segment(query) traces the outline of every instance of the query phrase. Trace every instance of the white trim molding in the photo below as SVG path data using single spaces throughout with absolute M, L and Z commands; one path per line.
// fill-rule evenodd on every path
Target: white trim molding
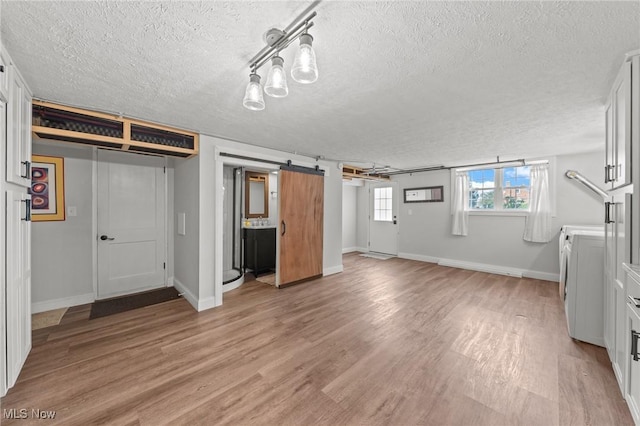
M 183 297 L 191 304 L 194 309 L 198 310 L 198 300 L 184 284 L 174 277 L 173 282 L 174 286 Z
M 523 277 L 547 281 L 555 282 L 559 282 L 559 274 L 548 273 L 546 272 L 527 270 L 523 270 Z
M 438 263 L 440 259 L 435 257 L 429 256 L 419 255 L 399 252 L 397 257 L 404 259 L 419 261 L 431 263 Z
M 472 270 L 494 274 L 510 276 L 522 278 L 529 278 L 554 282 L 559 282 L 559 274 L 508 267 L 504 266 L 470 262 L 451 259 L 442 259 L 430 256 L 407 253 L 398 253 L 398 257 L 404 259 L 413 260 L 431 263 L 436 263 L 441 266 L 452 267 L 462 269 Z
M 344 269 L 342 264 L 336 266 L 325 268 L 323 270 L 323 276 L 327 276 L 343 272 Z
M 95 295 L 92 293 L 50 300 L 39 302 L 35 302 L 31 304 L 32 314 L 44 312 L 56 309 L 65 308 L 91 303 L 95 302 Z
M 524 272 L 520 269 L 501 266 L 469 262 L 450 259 L 440 259 L 437 265 L 463 269 L 472 270 L 494 274 L 512 276 L 522 278 Z
M 343 248 L 342 250 L 342 254 L 345 254 L 357 251 L 359 251 L 357 247 L 349 247 L 347 248 Z

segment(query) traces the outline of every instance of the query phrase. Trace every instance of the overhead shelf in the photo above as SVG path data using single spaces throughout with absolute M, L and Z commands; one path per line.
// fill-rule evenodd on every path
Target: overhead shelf
M 388 181 L 389 177 L 382 174 L 368 172 L 361 168 L 349 165 L 343 165 L 342 174 L 344 180 L 360 179 L 367 180 Z
M 189 158 L 198 154 L 199 142 L 199 134 L 170 127 L 122 117 L 45 102 L 33 100 L 33 107 L 32 132 L 40 138 L 65 142 L 89 145 L 132 152 Z

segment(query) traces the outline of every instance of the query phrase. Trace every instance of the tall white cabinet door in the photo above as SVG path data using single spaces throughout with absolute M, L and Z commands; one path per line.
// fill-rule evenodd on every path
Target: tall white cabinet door
M 7 122 L 6 169 L 6 181 L 12 183 L 25 187 L 29 187 L 31 182 L 30 172 L 31 156 L 31 127 L 32 107 L 31 96 L 24 82 L 17 73 L 13 67 L 11 67 L 10 94 L 7 110 L 8 118 Z
M 627 317 L 629 334 L 628 337 L 628 350 L 629 354 L 628 371 L 628 378 L 625 398 L 630 410 L 636 424 L 640 424 L 640 309 L 630 302 L 627 306 Z
M 627 161 L 631 159 L 631 121 L 630 117 L 631 113 L 631 62 L 625 62 L 614 84 L 611 99 L 613 106 L 613 141 L 615 152 L 615 159 L 614 170 L 615 180 L 613 183 L 614 187 L 620 186 L 631 182 L 631 167 L 628 166 Z
M 6 236 L 7 240 L 6 263 L 6 295 L 7 349 L 7 382 L 9 387 L 13 386 L 31 348 L 31 311 L 30 307 L 31 293 L 30 200 L 30 196 L 23 192 L 6 190 Z
M 6 294 L 5 275 L 5 270 L 6 262 L 5 251 L 6 235 L 5 237 L 6 226 L 5 215 L 6 215 L 4 187 L 4 170 L 5 160 L 4 158 L 5 152 L 2 147 L 6 147 L 6 103 L 0 99 L 0 197 L 0 259 L 5 259 L 1 265 L 0 270 L 0 309 L 3 314 L 0 314 L 0 351 L 3 355 L 0 358 L 0 397 L 4 396 L 7 390 L 6 359 L 6 305 L 5 298 Z
M 166 258 L 165 187 L 164 158 L 147 156 L 103 150 L 98 150 L 98 285 L 97 298 L 102 299 L 166 286 L 165 269 Z
M 5 53 L 0 46 L 0 99 L 4 101 L 4 102 L 8 101 L 9 95 L 9 62 L 8 57 Z

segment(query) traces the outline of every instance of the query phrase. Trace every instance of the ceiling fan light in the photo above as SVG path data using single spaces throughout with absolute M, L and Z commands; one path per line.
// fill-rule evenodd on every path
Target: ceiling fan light
M 267 76 L 267 80 L 264 88 L 264 92 L 271 97 L 285 97 L 288 93 L 286 74 L 283 67 L 284 60 L 279 56 L 274 56 L 272 59 L 272 66 Z
M 265 104 L 262 92 L 262 88 L 260 84 L 260 76 L 253 72 L 250 76 L 250 81 L 246 88 L 245 95 L 243 101 L 243 106 L 248 109 L 253 110 L 262 110 L 265 108 Z
M 297 82 L 305 84 L 309 84 L 315 82 L 318 77 L 318 72 L 315 53 L 312 47 L 312 43 L 313 37 L 309 34 L 302 34 L 300 37 L 300 46 L 296 54 L 294 62 L 291 71 L 292 78 Z

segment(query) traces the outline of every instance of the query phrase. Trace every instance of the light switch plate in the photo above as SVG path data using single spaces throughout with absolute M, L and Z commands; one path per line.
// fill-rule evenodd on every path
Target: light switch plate
M 178 213 L 177 218 L 178 219 L 177 230 L 178 235 L 185 236 L 186 234 L 186 214 L 184 213 Z

